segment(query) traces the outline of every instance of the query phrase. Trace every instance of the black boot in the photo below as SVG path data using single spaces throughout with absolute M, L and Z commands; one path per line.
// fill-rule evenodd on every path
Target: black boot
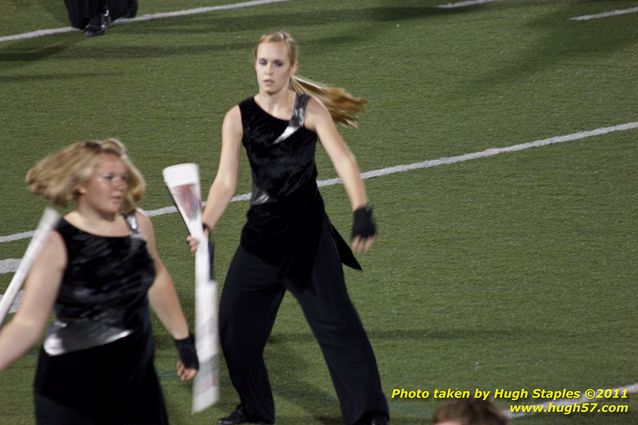
M 385 414 L 381 413 L 372 413 L 365 416 L 356 423 L 356 425 L 389 425 L 390 423 L 388 418 Z
M 105 8 L 105 10 L 99 13 L 91 19 L 87 25 L 84 30 L 84 35 L 88 37 L 104 35 L 108 26 L 110 25 L 111 21 L 109 10 Z
M 220 418 L 217 423 L 219 425 L 231 425 L 246 424 L 269 425 L 274 425 L 269 423 L 261 422 L 249 422 L 246 417 L 244 413 L 241 405 L 238 405 L 235 410 L 225 417 Z

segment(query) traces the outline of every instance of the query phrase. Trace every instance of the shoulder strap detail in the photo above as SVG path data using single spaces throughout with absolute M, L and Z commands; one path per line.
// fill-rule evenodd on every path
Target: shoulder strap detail
M 299 129 L 303 127 L 304 123 L 306 107 L 309 100 L 309 95 L 305 94 L 301 94 L 297 93 L 295 99 L 295 103 L 293 109 L 293 114 L 285 130 L 273 143 L 274 144 L 280 143 L 288 138 Z
M 140 234 L 139 233 L 139 224 L 136 217 L 136 212 L 135 210 L 127 214 L 123 214 L 129 228 L 129 233 L 131 236 Z

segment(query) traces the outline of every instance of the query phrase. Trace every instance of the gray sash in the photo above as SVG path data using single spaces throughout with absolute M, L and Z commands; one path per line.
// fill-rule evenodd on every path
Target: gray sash
M 57 320 L 52 323 L 48 329 L 47 334 L 43 345 L 45 352 L 51 356 L 55 356 L 107 344 L 125 337 L 131 334 L 131 330 L 111 326 L 87 319 L 81 320 Z

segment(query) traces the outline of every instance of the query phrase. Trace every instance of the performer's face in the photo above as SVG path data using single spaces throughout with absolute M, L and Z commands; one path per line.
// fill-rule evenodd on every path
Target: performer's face
M 129 182 L 128 172 L 125 165 L 117 156 L 107 154 L 102 157 L 97 164 L 92 176 L 88 181 L 80 185 L 78 190 L 81 195 L 77 201 L 103 215 L 111 215 L 120 213 L 128 190 Z
M 290 78 L 296 71 L 296 64 L 290 64 L 288 48 L 284 42 L 265 42 L 258 46 L 255 63 L 255 67 L 259 86 L 261 91 L 270 94 L 274 94 L 288 87 Z

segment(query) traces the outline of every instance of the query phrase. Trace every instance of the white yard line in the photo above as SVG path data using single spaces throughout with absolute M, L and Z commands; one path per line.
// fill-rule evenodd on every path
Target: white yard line
M 443 165 L 448 165 L 471 160 L 490 157 L 501 154 L 526 150 L 532 148 L 584 139 L 616 132 L 633 130 L 638 128 L 638 122 L 630 122 L 624 124 L 573 133 L 500 148 L 490 148 L 482 151 L 455 156 L 395 166 L 369 171 L 362 173 L 362 177 L 366 179 L 415 170 L 435 167 Z M 21 232 L 0 237 L 0 243 L 5 243 L 30 238 L 34 232 Z M 147 211 L 149 216 L 159 216 L 177 212 L 174 206 Z M 320 180 L 316 183 L 321 187 L 330 186 L 342 183 L 338 177 L 332 179 Z M 237 195 L 232 198 L 233 202 L 250 200 L 250 193 L 245 194 Z
M 76 31 L 78 31 L 77 29 L 70 27 L 64 27 L 60 28 L 50 29 L 45 29 L 24 33 L 4 36 L 0 36 L 0 43 L 6 42 L 23 40 L 30 39 L 52 35 L 54 35 Z
M 255 0 L 225 5 L 196 8 L 178 11 L 143 15 L 132 19 L 117 19 L 112 25 L 117 25 L 171 18 L 207 13 L 217 11 L 237 9 L 245 8 L 275 3 L 285 2 L 290 0 Z M 0 43 L 6 42 L 23 40 L 52 35 L 77 31 L 77 29 L 70 27 L 62 27 L 64 28 L 46 29 L 12 35 L 0 36 Z
M 508 153 L 525 150 L 532 148 L 573 141 L 606 134 L 619 131 L 625 131 L 638 128 L 638 122 L 632 122 L 614 126 L 606 127 L 559 136 L 555 136 L 550 138 L 499 148 L 490 148 L 483 151 L 438 159 L 386 168 L 378 170 L 369 171 L 362 174 L 364 178 L 368 178 L 409 171 L 416 169 L 430 168 L 442 165 L 447 165 L 470 160 L 489 157 L 504 153 Z
M 4 260 L 0 260 L 0 274 L 8 273 L 12 273 L 16 271 L 18 268 L 20 261 L 20 259 L 2 259 Z
M 638 13 L 638 7 L 634 7 L 632 8 L 610 11 L 591 15 L 587 15 L 570 18 L 572 20 L 581 21 L 585 21 L 610 17 L 623 15 L 625 14 Z
M 462 1 L 458 2 L 439 5 L 436 7 L 447 9 L 458 8 L 477 5 L 489 3 L 496 1 L 497 0 L 465 0 L 467 1 Z

